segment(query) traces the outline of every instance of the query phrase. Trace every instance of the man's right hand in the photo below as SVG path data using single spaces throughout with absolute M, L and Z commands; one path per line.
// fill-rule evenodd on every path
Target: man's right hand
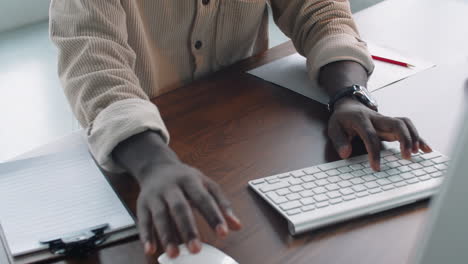
M 151 131 L 147 131 L 131 137 L 121 143 L 113 150 L 112 154 L 115 161 L 138 179 L 141 189 L 137 203 L 137 213 L 140 236 L 147 254 L 154 254 L 159 246 L 165 250 L 169 257 L 177 257 L 179 253 L 178 246 L 179 242 L 184 242 L 192 253 L 198 253 L 201 249 L 199 234 L 191 208 L 191 204 L 198 209 L 212 228 L 220 237 L 224 237 L 229 233 L 229 229 L 236 230 L 241 229 L 241 223 L 234 214 L 228 201 L 217 184 L 194 168 L 182 163 L 177 156 L 163 141 L 158 133 Z

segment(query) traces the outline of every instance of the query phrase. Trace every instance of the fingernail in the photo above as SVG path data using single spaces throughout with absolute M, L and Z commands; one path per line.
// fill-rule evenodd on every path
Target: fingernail
M 198 239 L 195 239 L 191 240 L 188 244 L 188 248 L 190 252 L 194 254 L 199 252 L 200 251 L 202 246 L 201 247 L 201 243 Z
M 216 227 L 216 231 L 219 236 L 223 237 L 227 236 L 229 231 L 228 230 L 227 226 L 224 224 L 220 224 Z
M 342 146 L 344 147 L 340 147 L 339 152 L 338 150 L 340 157 L 344 159 L 345 158 L 348 156 L 349 148 L 348 146 Z
M 144 247 L 145 253 L 149 255 L 154 254 L 153 251 L 153 247 L 151 243 L 150 242 L 146 242 L 144 245 Z
M 240 224 L 240 220 L 239 219 L 234 213 L 232 210 L 227 210 L 226 213 L 231 219 L 239 224 Z
M 176 258 L 178 255 L 178 248 L 172 244 L 168 244 L 166 248 L 166 252 L 169 257 L 172 258 Z

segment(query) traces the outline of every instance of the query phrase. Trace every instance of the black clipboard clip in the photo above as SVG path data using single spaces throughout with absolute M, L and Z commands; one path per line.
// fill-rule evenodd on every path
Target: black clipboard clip
M 109 229 L 109 224 L 105 224 L 99 225 L 91 228 L 75 232 L 58 237 L 48 239 L 39 241 L 41 244 L 48 245 L 49 250 L 52 254 L 56 255 L 76 257 L 82 257 L 87 255 L 91 252 L 98 246 L 102 244 L 109 237 L 105 234 L 105 230 Z

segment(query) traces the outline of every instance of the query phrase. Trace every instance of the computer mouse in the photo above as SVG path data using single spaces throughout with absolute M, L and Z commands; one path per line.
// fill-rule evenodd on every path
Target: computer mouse
M 195 254 L 191 254 L 188 250 L 185 245 L 180 245 L 179 248 L 180 253 L 178 257 L 174 259 L 169 258 L 165 253 L 161 255 L 158 259 L 160 264 L 218 264 L 240 264 L 233 259 L 233 258 L 216 248 L 207 244 L 202 243 L 202 249 L 199 253 Z

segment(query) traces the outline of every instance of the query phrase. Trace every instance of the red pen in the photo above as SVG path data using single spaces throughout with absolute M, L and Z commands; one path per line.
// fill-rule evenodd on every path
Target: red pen
M 382 57 L 378 56 L 372 55 L 372 57 L 375 61 L 376 60 L 380 61 L 397 65 L 405 67 L 415 67 L 415 66 L 408 63 L 398 61 Z

